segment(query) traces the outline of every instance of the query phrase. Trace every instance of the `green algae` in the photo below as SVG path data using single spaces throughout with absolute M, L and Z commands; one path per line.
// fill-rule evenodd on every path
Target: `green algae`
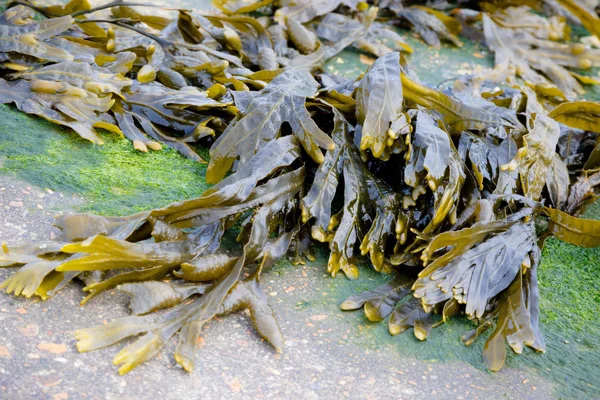
M 0 105 L 0 118 L 3 122 L 0 127 L 0 172 L 11 175 L 37 186 L 84 197 L 85 202 L 77 211 L 88 211 L 108 215 L 121 215 L 166 205 L 171 202 L 199 196 L 208 186 L 203 178 L 207 166 L 181 157 L 176 151 L 166 148 L 160 151 L 144 153 L 134 150 L 130 141 L 108 133 L 102 135 L 105 143 L 100 147 L 82 139 L 69 130 L 19 112 L 10 106 Z

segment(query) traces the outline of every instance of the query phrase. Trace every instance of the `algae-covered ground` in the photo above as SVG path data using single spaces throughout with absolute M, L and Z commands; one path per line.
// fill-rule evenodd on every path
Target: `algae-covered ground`
M 509 398 L 542 398 L 549 393 L 561 398 L 599 398 L 600 392 L 597 377 L 600 370 L 600 322 L 597 316 L 600 309 L 600 249 L 582 249 L 554 240 L 548 240 L 539 271 L 541 293 L 542 327 L 547 343 L 548 353 L 538 354 L 525 350 L 522 356 L 509 355 L 506 369 L 495 375 L 485 372 L 481 359 L 482 338 L 470 348 L 465 348 L 459 338 L 472 325 L 465 319 L 456 319 L 436 329 L 425 343 L 418 342 L 410 333 L 394 337 L 388 336 L 386 324 L 370 324 L 361 313 L 344 314 L 336 308 L 348 295 L 375 287 L 388 278 L 373 272 L 365 265 L 358 280 L 332 279 L 325 274 L 327 248 L 318 247 L 318 260 L 300 269 L 282 260 L 264 279 L 278 311 L 311 316 L 306 324 L 312 329 L 316 324 L 315 342 L 333 329 L 344 334 L 322 345 L 336 354 L 346 347 L 363 351 L 390 354 L 399 369 L 393 374 L 410 374 L 412 359 L 427 364 L 444 365 L 443 371 L 451 371 L 454 364 L 461 373 L 455 380 L 462 386 L 456 396 L 467 398 L 500 398 L 499 392 L 494 390 L 494 385 L 503 386 L 503 379 L 518 380 L 519 371 L 524 371 L 523 386 L 531 379 L 549 386 L 528 388 L 526 392 L 507 392 Z M 208 187 L 204 179 L 205 165 L 187 160 L 170 149 L 145 154 L 134 151 L 129 141 L 104 133 L 105 144 L 101 147 L 84 141 L 68 130 L 20 113 L 12 106 L 0 105 L 0 190 L 8 182 L 24 185 L 22 191 L 49 189 L 65 196 L 65 202 L 55 202 L 47 212 L 85 211 L 108 215 L 121 215 L 165 205 L 170 202 L 198 196 Z M 468 41 L 462 49 L 446 46 L 436 52 L 410 34 L 403 32 L 416 53 L 407 57 L 423 81 L 434 84 L 471 71 L 478 65 L 489 67 L 494 60 L 484 47 Z M 366 69 L 371 60 L 358 52 L 348 51 L 329 62 L 326 70 L 355 77 Z M 429 375 L 417 372 L 420 378 L 416 386 L 435 389 L 412 392 L 413 397 L 441 395 L 439 391 L 457 389 L 448 382 L 439 388 Z M 13 223 L 14 208 L 28 207 L 17 200 L 0 204 L 0 223 Z M 1 354 L 4 338 L 0 340 L 0 385 L 6 390 L 11 372 Z M 333 388 L 339 388 L 338 397 L 346 396 L 344 389 L 351 381 L 333 376 Z M 9 313 L 23 303 L 9 301 L 2 293 L 2 313 Z M 587 217 L 600 219 L 600 203 L 588 209 Z M 240 341 L 235 332 L 221 330 L 222 340 Z M 584 98 L 592 100 L 600 99 L 600 89 L 592 88 Z M 144 381 L 143 365 L 134 374 L 137 383 Z M 227 382 L 233 393 L 244 394 L 243 388 Z M 42 312 L 35 323 L 43 331 L 45 322 Z M 10 319 L 16 326 L 8 325 L 7 331 L 17 330 L 18 319 Z M 88 305 L 95 313 L 102 313 L 99 305 Z M 123 300 L 114 306 L 124 315 Z M 329 370 L 326 364 L 319 373 L 327 375 Z M 477 384 L 470 375 L 469 369 L 476 373 Z M 364 371 L 379 368 L 364 364 Z M 78 292 L 71 291 L 64 296 L 76 297 Z M 160 369 L 163 365 L 159 363 L 147 368 Z M 332 325 L 317 326 L 325 319 Z M 444 376 L 446 382 L 454 380 L 453 376 Z M 73 316 L 71 323 L 81 327 Z M 17 238 L 1 237 L 10 242 Z M 303 280 L 299 286 L 293 279 Z M 395 385 L 390 378 L 386 385 Z M 186 383 L 184 375 L 178 382 Z M 67 336 L 73 330 L 64 329 Z M 303 363 L 299 355 L 295 362 Z M 403 395 L 412 397 L 410 390 Z M 413 380 L 407 379 L 409 389 Z M 14 348 L 13 353 L 25 350 Z M 109 368 L 108 374 L 117 374 Z

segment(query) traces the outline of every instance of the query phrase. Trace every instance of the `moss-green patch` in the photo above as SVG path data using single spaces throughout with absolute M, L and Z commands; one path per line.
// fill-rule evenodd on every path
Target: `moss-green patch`
M 121 215 L 166 205 L 171 202 L 198 196 L 208 187 L 204 179 L 205 165 L 183 158 L 176 152 L 167 148 L 157 152 L 141 153 L 134 150 L 129 140 L 103 133 L 104 145 L 98 146 L 80 138 L 72 132 L 40 119 L 23 114 L 10 106 L 0 105 L 0 160 L 0 172 L 10 173 L 25 181 L 38 186 L 85 197 L 85 203 L 79 211 L 91 211 L 103 214 Z

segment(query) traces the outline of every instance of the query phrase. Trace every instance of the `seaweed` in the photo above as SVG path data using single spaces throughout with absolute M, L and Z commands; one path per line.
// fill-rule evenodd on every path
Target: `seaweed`
M 113 360 L 122 375 L 157 354 L 174 335 L 180 334 L 174 358 L 186 371 L 193 371 L 197 340 L 205 323 L 218 316 L 246 309 L 258 334 L 282 352 L 283 334 L 260 286 L 261 275 L 286 255 L 296 265 L 314 259 L 313 241 L 326 243 L 330 250 L 327 272 L 357 279 L 365 255 L 375 270 L 391 275 L 388 284 L 349 298 L 340 305 L 343 310 L 363 309 L 369 321 L 387 321 L 393 336 L 412 328 L 417 339 L 425 340 L 436 326 L 462 313 L 479 326 L 462 338 L 470 346 L 485 329 L 497 324 L 482 351 L 487 368 L 497 372 L 506 360 L 506 343 L 518 354 L 526 347 L 546 351 L 539 321 L 539 298 L 536 273 L 545 239 L 551 236 L 582 247 L 600 246 L 600 223 L 577 217 L 600 190 L 600 105 L 577 98 L 584 85 L 597 83 L 571 69 L 598 66 L 600 53 L 584 41 L 573 44 L 565 17 L 542 14 L 536 1 L 516 8 L 512 2 L 472 3 L 451 13 L 402 1 L 377 1 L 377 7 L 358 1 L 318 0 L 300 3 L 214 1 L 220 12 L 209 14 L 183 9 L 173 18 L 139 13 L 134 4 L 118 0 L 93 8 L 86 1 L 74 0 L 63 6 L 37 7 L 27 1 L 14 1 L 0 18 L 0 101 L 69 128 L 96 144 L 102 143 L 98 128 L 126 137 L 138 151 L 161 151 L 164 144 L 197 162 L 208 162 L 206 180 L 213 185 L 201 196 L 124 217 L 79 214 L 58 216 L 56 224 L 63 232 L 55 241 L 1 247 L 0 267 L 19 267 L 1 286 L 10 294 L 49 299 L 74 279 L 84 281 L 85 303 L 113 287 L 129 295 L 132 315 L 75 333 L 79 351 L 95 350 L 138 335 L 138 339 L 120 351 Z M 477 34 L 496 55 L 495 68 L 458 79 L 445 90 L 429 87 L 412 71 L 404 54 L 413 51 L 390 25 L 405 22 L 434 47 L 443 39 L 462 46 L 461 33 Z M 378 57 L 365 74 L 353 80 L 320 73 L 324 62 L 351 46 Z M 571 0 L 557 2 L 596 37 L 598 17 Z M 89 15 L 110 8 L 111 18 L 95 19 Z M 210 146 L 209 161 L 202 160 L 197 149 Z M 236 232 L 238 245 L 229 243 L 224 235 Z

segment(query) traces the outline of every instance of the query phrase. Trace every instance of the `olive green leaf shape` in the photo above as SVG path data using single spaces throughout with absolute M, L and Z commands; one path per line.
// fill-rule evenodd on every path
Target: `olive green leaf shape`
M 222 306 L 226 302 L 226 297 L 216 294 L 214 299 L 207 300 L 206 296 L 212 296 L 213 288 L 201 299 L 201 309 L 183 326 L 180 341 L 175 352 L 175 360 L 188 371 L 193 371 L 197 339 L 203 324 L 217 314 L 232 311 L 243 304 L 250 304 L 251 318 L 254 311 L 254 324 L 259 333 L 273 344 L 277 349 L 281 349 L 281 335 L 277 336 L 273 326 L 277 327 L 272 314 L 257 286 L 251 288 L 250 293 L 234 290 L 240 282 L 232 282 L 231 275 L 235 273 L 235 280 L 239 279 L 241 267 L 246 260 L 256 260 L 263 258 L 260 267 L 250 279 L 257 282 L 261 269 L 271 267 L 275 260 L 287 253 L 292 237 L 297 233 L 297 227 L 274 238 L 270 238 L 271 234 L 270 222 L 274 216 L 287 207 L 292 199 L 300 191 L 301 185 L 297 184 L 294 188 L 264 204 L 254 215 L 252 224 L 242 256 L 236 262 L 231 271 L 220 280 L 214 288 L 227 284 L 229 288 L 223 295 L 231 296 L 232 302 L 228 302 L 228 308 Z M 246 301 L 238 302 L 233 296 L 245 297 Z M 203 306 L 208 303 L 208 307 Z
M 103 235 L 122 240 L 128 239 L 143 223 L 149 215 L 149 212 L 141 212 L 130 216 L 118 217 L 108 217 L 90 214 L 79 213 L 77 214 L 64 214 L 57 216 L 54 225 L 61 230 L 61 234 L 60 239 L 66 242 L 79 242 L 96 235 Z
M 126 99 L 116 102 L 112 110 L 119 125 L 124 135 L 133 141 L 134 147 L 139 150 L 145 151 L 149 148 L 153 150 L 160 150 L 162 143 L 177 150 L 183 155 L 195 161 L 204 161 L 188 143 L 196 141 L 207 135 L 215 134 L 205 126 L 211 119 L 203 114 L 209 110 L 226 108 L 227 103 L 221 103 L 208 97 L 207 93 L 192 87 L 187 87 L 180 90 L 173 90 L 156 83 L 144 87 L 138 86 L 132 91 L 126 94 Z
M 498 143 L 497 139 L 488 136 L 480 137 L 469 132 L 463 132 L 460 137 L 458 148 L 458 152 L 462 160 L 470 162 L 471 170 L 478 183 L 480 191 L 484 189 L 484 181 L 492 184 L 497 181 L 500 170 L 500 166 L 506 164 L 515 157 L 517 149 L 514 141 L 510 136 Z
M 532 310 L 528 309 L 527 303 L 524 292 L 523 275 L 519 272 L 502 296 L 499 301 L 499 311 L 496 329 L 491 335 L 484 346 L 483 355 L 483 359 L 488 369 L 492 371 L 497 371 L 501 369 L 506 359 L 506 353 L 505 340 L 516 354 L 520 354 L 525 345 L 533 348 L 539 351 L 543 351 L 543 348 L 536 348 L 536 335 L 532 327 Z
M 35 291 L 35 295 L 39 297 L 43 300 L 46 300 L 58 293 L 61 290 L 75 278 L 79 276 L 79 272 L 65 272 L 67 273 L 59 272 L 54 270 L 44 277 L 42 282 Z
M 216 183 L 221 180 L 236 159 L 243 165 L 267 142 L 276 138 L 280 134 L 281 125 L 285 122 L 289 123 L 295 136 L 312 159 L 319 163 L 323 161 L 323 155 L 320 148 L 332 149 L 334 144 L 330 137 L 319 128 L 313 120 L 305 107 L 305 98 L 316 95 L 318 84 L 308 72 L 294 69 L 289 69 L 279 75 L 268 84 L 264 89 L 257 93 L 249 93 L 239 92 L 234 93 L 236 105 L 240 111 L 240 117 L 232 122 L 211 148 L 210 153 L 211 157 L 206 174 L 207 182 Z
M 545 207 L 544 212 L 549 218 L 548 232 L 559 239 L 572 244 L 584 247 L 593 247 L 600 246 L 600 221 L 578 218 L 556 209 Z
M 463 44 L 457 36 L 460 32 L 461 26 L 459 22 L 453 18 L 446 15 L 436 10 L 422 6 L 415 6 L 401 10 L 398 14 L 398 16 L 407 20 L 412 25 L 412 29 L 422 37 L 425 42 L 431 46 L 439 48 L 441 44 L 440 37 L 452 42 L 456 47 L 462 47 Z
M 420 110 L 417 119 L 417 124 L 415 130 L 413 144 L 413 150 L 405 168 L 405 182 L 412 187 L 416 187 L 420 184 L 419 174 L 426 174 L 425 178 L 430 186 L 433 188 L 437 187 L 443 178 L 450 163 L 450 158 L 453 151 L 452 145 L 448 133 L 440 128 L 434 121 L 431 115 L 424 110 Z
M 365 218 L 369 219 L 367 206 L 370 199 L 365 180 L 367 172 L 363 165 L 358 152 L 348 135 L 348 123 L 339 112 L 334 111 L 334 124 L 333 137 L 335 144 L 335 149 L 327 152 L 324 160 L 317 170 L 313 184 L 307 195 L 302 201 L 302 218 L 305 223 L 313 217 L 317 217 L 316 222 L 311 231 L 312 237 L 323 242 L 330 242 L 330 248 L 331 252 L 328 264 L 328 272 L 335 276 L 341 268 L 348 277 L 354 278 L 358 277 L 356 244 L 363 235 Z M 332 216 L 331 206 L 340 181 L 343 177 L 344 182 L 343 191 L 344 202 L 341 211 Z
M 128 19 L 134 21 L 138 21 L 143 23 L 147 25 L 152 28 L 160 31 L 166 27 L 171 23 L 171 19 L 156 15 L 146 15 L 138 12 L 135 8 L 127 6 L 119 6 L 111 8 L 111 13 L 115 18 Z
M 374 289 L 347 298 L 339 307 L 343 310 L 355 310 L 364 307 L 365 316 L 371 321 L 381 321 L 391 314 L 398 302 L 411 292 L 411 287 L 415 280 L 402 275 L 398 275 L 390 282 Z
M 241 54 L 243 59 L 248 61 L 264 70 L 275 70 L 279 66 L 274 56 L 273 45 L 270 37 L 264 26 L 257 19 L 247 16 L 209 16 L 206 18 L 222 30 L 225 27 L 234 31 L 237 35 L 238 44 L 234 46 Z
M 266 340 L 280 353 L 282 352 L 284 339 L 272 308 L 268 304 L 267 299 L 264 293 L 261 289 L 256 279 L 249 279 L 249 280 L 238 282 L 223 302 L 220 309 L 219 314 L 228 314 L 239 310 L 248 309 L 250 313 L 250 318 L 252 323 L 258 334 Z
M 400 304 L 395 308 L 390 317 L 388 324 L 388 328 L 391 335 L 396 335 L 404 332 L 412 326 L 414 329 L 414 334 L 416 338 L 422 341 L 426 339 L 429 335 L 433 326 L 433 322 L 431 313 L 424 310 L 418 299 L 412 297 L 407 301 Z
M 341 5 L 344 5 L 355 10 L 359 0 L 310 0 L 308 1 L 304 1 L 297 4 L 285 6 L 278 9 L 275 14 L 274 19 L 280 23 L 284 23 L 287 18 L 292 19 L 300 23 L 305 23 L 310 21 L 319 16 L 326 15 L 333 11 Z
M 535 229 L 531 223 L 518 223 L 511 226 L 508 230 L 501 232 L 459 255 L 427 276 L 419 279 L 414 286 L 415 291 L 414 295 L 421 300 L 422 305 L 429 309 L 439 303 L 444 302 L 453 297 L 460 303 L 466 305 L 465 312 L 473 318 L 481 318 L 484 314 L 490 301 L 509 286 L 521 269 L 521 265 L 530 253 L 539 252 L 536 241 Z
M 439 91 L 427 87 L 410 78 L 404 71 L 401 75 L 404 99 L 409 102 L 418 105 L 427 109 L 436 111 L 443 115 L 445 121 L 454 131 L 471 130 L 482 130 L 488 127 L 503 126 L 511 128 L 518 128 L 515 124 L 513 118 L 507 119 L 505 115 L 498 115 L 487 110 L 466 105 L 455 99 Z
M 396 222 L 399 218 L 399 196 L 395 193 L 383 182 L 372 175 L 362 164 L 359 153 L 349 136 L 349 125 L 347 120 L 334 108 L 334 126 L 332 135 L 336 148 L 326 153 L 324 161 L 317 170 L 311 188 L 301 202 L 302 212 L 302 220 L 305 224 L 315 217 L 310 233 L 314 239 L 323 242 L 330 242 L 331 253 L 327 270 L 334 275 L 341 269 L 350 277 L 356 278 L 358 272 L 356 265 L 357 257 L 356 244 L 360 243 L 359 249 L 362 255 L 370 253 L 372 264 L 377 271 L 381 271 L 384 266 L 384 254 L 388 237 L 400 237 L 401 233 L 396 231 Z M 336 213 L 332 207 L 337 192 L 343 190 L 344 205 Z
M 138 125 L 136 115 L 124 110 L 120 103 L 116 103 L 113 107 L 115 118 L 124 136 L 131 140 L 135 149 L 142 152 L 147 152 L 149 148 L 153 150 L 158 150 L 162 149 L 161 144 L 151 139 Z M 182 143 L 181 146 L 184 155 L 187 152 L 190 158 L 194 159 L 195 152 L 184 143 Z M 150 131 L 154 133 L 154 129 Z M 197 160 L 201 160 L 198 157 Z
M 560 104 L 550 111 L 549 111 L 547 115 L 557 121 L 573 128 L 596 132 L 600 132 L 600 103 L 596 103 L 587 101 L 575 101 L 573 102 L 565 102 Z
M 197 294 L 202 295 L 207 287 L 207 285 L 189 284 L 177 284 L 173 282 L 149 281 L 134 283 L 128 283 L 117 286 L 117 290 L 124 292 L 130 295 L 129 307 L 133 315 L 141 315 L 171 307 L 180 303 L 190 297 Z
M 360 47 L 364 49 L 379 53 L 383 53 L 386 47 L 375 41 L 377 34 L 386 35 L 397 43 L 403 43 L 401 36 L 399 41 L 394 35 L 393 31 L 385 29 L 380 26 L 378 30 L 370 31 L 373 25 L 378 11 L 377 7 L 370 7 L 367 12 L 359 14 L 357 19 L 350 18 L 341 14 L 333 13 L 327 14 L 319 23 L 316 30 L 317 35 L 321 38 L 326 40 L 325 57 L 330 58 L 336 55 L 349 46 Z
M 7 293 L 13 293 L 15 296 L 22 295 L 28 298 L 34 295 L 39 286 L 41 285 L 45 277 L 53 271 L 57 266 L 61 264 L 61 261 L 55 261 L 39 259 L 26 264 L 0 284 L 0 288 L 4 288 Z
M 180 271 L 174 271 L 174 275 L 187 281 L 198 282 L 212 281 L 220 278 L 231 269 L 233 263 L 237 261 L 237 257 L 231 257 L 224 254 L 210 254 L 196 257 L 188 263 L 182 263 Z
M 560 128 L 557 122 L 545 115 L 532 90 L 526 89 L 529 96 L 527 106 L 528 125 L 529 131 L 523 138 L 524 146 L 519 149 L 515 158 L 508 164 L 501 168 L 510 171 L 518 171 L 523 194 L 527 197 L 535 200 L 539 200 L 546 182 L 547 175 L 550 169 L 554 159 L 555 151 L 560 135 Z
M 219 0 L 213 0 L 212 4 L 218 8 L 226 14 L 241 14 L 250 13 L 259 9 L 259 8 L 267 6 L 274 2 L 274 0 L 257 0 L 250 4 L 246 1 Z
M 120 96 L 124 88 L 132 84 L 132 80 L 121 75 L 115 74 L 104 68 L 87 64 L 82 62 L 64 61 L 59 63 L 46 66 L 30 71 L 14 74 L 10 77 L 13 79 L 18 78 L 29 80 L 33 80 L 37 79 L 46 81 L 65 82 L 73 86 L 78 87 L 101 96 L 111 93 Z
M 147 268 L 159 266 L 176 266 L 192 258 L 190 244 L 186 242 L 135 243 L 128 242 L 99 235 L 91 237 L 82 242 L 65 245 L 60 251 L 67 253 L 86 253 L 83 257 L 71 259 L 61 264 L 56 270 L 61 271 L 81 271 L 106 270 L 132 268 Z
M 567 66 L 583 68 L 588 68 L 592 65 L 587 55 L 574 45 L 559 45 L 552 41 L 539 39 L 526 32 L 519 32 L 516 37 L 514 30 L 497 24 L 488 14 L 483 13 L 482 17 L 485 39 L 488 47 L 495 52 L 495 69 L 488 74 L 484 74 L 483 79 L 488 79 L 499 82 L 514 78 L 515 74 L 522 78 L 526 83 L 540 93 L 554 97 L 573 98 L 577 93 L 583 93 L 583 88 L 576 77 L 571 74 L 562 64 L 567 60 Z
M 413 53 L 413 50 L 408 43 L 405 42 L 404 38 L 397 33 L 398 32 L 383 23 L 373 22 L 367 32 L 365 37 L 357 40 L 351 45 L 361 51 L 375 55 L 376 57 L 380 57 L 390 52 L 397 51 L 404 51 L 408 53 Z
M 375 216 L 372 221 L 371 226 L 362 240 L 360 246 L 361 255 L 369 254 L 371 262 L 375 270 L 379 272 L 383 271 L 385 266 L 385 256 L 387 244 L 390 238 L 395 238 L 399 244 L 404 244 L 406 239 L 401 228 L 402 224 L 402 213 L 400 205 L 400 195 L 393 192 L 389 187 L 379 180 L 375 179 L 371 176 L 367 176 L 367 183 L 371 189 L 371 201 L 372 206 L 375 210 Z
M 344 202 L 341 212 L 341 220 L 338 213 L 329 224 L 337 225 L 329 245 L 331 252 L 327 266 L 328 272 L 335 276 L 341 268 L 348 278 L 355 279 L 359 276 L 356 264 L 359 254 L 356 248 L 365 231 L 365 223 L 370 219 L 367 207 L 370 199 L 367 185 L 365 184 L 367 172 L 360 158 L 358 151 L 351 142 L 345 147 L 346 155 L 343 161 L 343 172 L 344 186 L 343 190 Z
M 65 82 L 57 82 L 41 80 L 9 82 L 0 78 L 0 103 L 15 103 L 18 109 L 29 114 L 37 115 L 46 119 L 51 122 L 65 126 L 74 130 L 83 138 L 102 145 L 102 140 L 93 128 L 103 128 L 121 134 L 120 130 L 106 113 L 114 103 L 111 95 L 100 95 L 71 85 Z
M 557 0 L 558 3 L 564 7 L 581 21 L 582 24 L 590 33 L 600 39 L 600 19 L 598 16 L 594 15 L 589 12 L 583 7 L 575 1 L 571 0 Z
M 316 218 L 311 230 L 311 234 L 314 239 L 324 242 L 329 240 L 330 225 L 332 217 L 331 207 L 342 177 L 343 167 L 343 162 L 346 156 L 345 148 L 348 144 L 347 139 L 349 124 L 342 114 L 334 111 L 334 126 L 332 136 L 336 149 L 326 152 L 324 160 L 316 171 L 315 178 L 310 189 L 301 202 L 302 210 L 302 219 L 303 223 L 307 223 L 312 217 Z
M 16 21 L 11 21 L 6 19 L 0 23 L 0 52 L 13 52 L 38 58 L 44 60 L 59 62 L 72 60 L 74 57 L 64 50 L 44 41 L 64 32 L 70 28 L 74 21 L 72 17 L 68 16 L 44 20 L 39 22 L 29 19 L 31 13 L 26 11 L 23 15 L 22 7 L 20 6 L 6 11 L 7 17 L 10 18 L 10 14 L 19 15 Z
M 566 164 L 557 153 L 555 153 L 546 179 L 546 188 L 547 188 L 550 200 L 556 209 L 557 208 L 563 210 L 568 197 L 570 182 L 569 172 Z
M 522 6 L 515 5 L 504 8 L 497 7 L 493 9 L 493 14 L 491 14 L 491 18 L 502 27 L 516 29 L 520 32 L 526 32 L 540 39 L 548 39 L 554 41 L 568 39 L 570 33 L 570 29 L 565 17 L 561 15 L 545 16 L 533 13 L 531 8 L 526 5 Z
M 578 215 L 587 203 L 588 204 L 596 200 L 597 196 L 594 190 L 595 187 L 600 185 L 600 171 L 598 170 L 588 172 L 586 170 L 569 189 L 569 194 L 566 205 L 564 209 L 565 212 L 572 215 Z
M 229 272 L 213 285 L 198 299 L 188 304 L 182 304 L 175 307 L 166 314 L 120 318 L 104 326 L 76 331 L 77 344 L 79 351 L 87 351 L 108 346 L 130 336 L 144 334 L 135 342 L 122 350 L 115 356 L 114 363 L 120 364 L 119 373 L 124 374 L 157 354 L 171 336 L 181 329 L 180 342 L 175 352 L 175 359 L 188 371 L 193 371 L 196 343 L 202 325 L 220 312 L 224 312 L 221 306 L 226 297 L 234 294 L 233 289 L 238 282 L 242 269 L 247 262 L 261 257 L 265 259 L 271 256 L 275 259 L 284 255 L 294 234 L 293 230 L 277 238 L 270 239 L 269 221 L 278 213 L 286 208 L 291 200 L 300 191 L 302 179 L 296 185 L 264 203 L 255 214 L 248 242 L 244 247 L 244 253 L 237 260 Z M 273 327 L 269 324 L 260 325 L 260 332 L 270 336 L 266 327 Z M 255 318 L 264 320 L 264 309 L 256 308 L 261 315 Z
M 0 267 L 10 267 L 16 265 L 22 265 L 38 261 L 42 258 L 51 258 L 60 252 L 60 250 L 65 243 L 64 242 L 50 241 L 44 241 L 33 244 L 25 244 L 10 246 L 3 242 L 0 253 Z
M 583 101 L 578 101 L 574 102 L 568 102 L 562 103 L 553 109 L 548 113 L 548 117 L 552 118 L 561 123 L 573 128 L 594 132 L 600 132 L 600 104 L 598 103 Z M 596 144 L 584 166 L 587 170 L 600 166 L 600 138 Z
M 410 158 L 406 162 L 404 179 L 406 184 L 415 189 L 424 184 L 423 180 L 427 181 L 427 185 L 434 192 L 435 200 L 433 218 L 430 225 L 425 229 L 426 233 L 438 226 L 449 216 L 455 218 L 460 192 L 465 179 L 464 167 L 456 150 L 453 145 L 447 132 L 438 127 L 431 116 L 425 110 L 419 109 Z
M 156 355 L 168 340 L 190 320 L 198 320 L 204 322 L 212 318 L 217 312 L 220 304 L 239 278 L 244 262 L 243 256 L 231 271 L 225 277 L 212 287 L 197 301 L 176 307 L 167 313 L 162 315 L 134 316 L 120 318 L 105 325 L 76 331 L 77 347 L 80 352 L 89 351 L 109 346 L 131 336 L 143 334 L 137 341 L 121 350 L 115 357 L 113 361 L 115 365 L 121 365 L 118 372 L 122 375 Z M 182 364 L 182 359 L 175 359 Z
M 422 251 L 421 259 L 426 267 L 419 274 L 419 278 L 424 278 L 429 276 L 434 272 L 443 267 L 481 242 L 490 235 L 505 231 L 518 221 L 500 220 L 498 221 L 483 221 L 477 222 L 471 226 L 460 230 L 443 232 L 435 236 L 428 244 L 426 248 Z M 440 255 L 435 253 L 446 249 L 446 254 Z
M 107 36 L 106 31 L 96 23 L 88 23 L 80 21 L 82 20 L 86 20 L 85 12 L 92 9 L 92 6 L 88 0 L 72 0 L 65 4 L 45 6 L 36 5 L 32 4 L 30 0 L 20 1 L 18 2 L 21 4 L 27 3 L 28 7 L 36 11 L 49 18 L 69 16 L 75 18 L 74 23 L 86 34 L 90 37 L 103 38 Z
M 358 123 L 362 125 L 362 136 L 360 144 L 360 150 L 370 149 L 375 157 L 380 158 L 391 139 L 397 135 L 389 131 L 391 126 L 402 114 L 402 106 L 403 100 L 400 74 L 399 53 L 393 52 L 377 59 L 364 76 L 355 92 L 356 104 L 356 118 Z
M 169 265 L 165 266 L 160 265 L 155 267 L 136 269 L 129 271 L 116 274 L 107 279 L 101 280 L 97 282 L 87 283 L 83 290 L 89 294 L 79 303 L 82 305 L 86 304 L 90 300 L 103 292 L 114 288 L 122 284 L 136 282 L 141 282 L 149 280 L 155 280 L 162 279 L 173 267 Z

